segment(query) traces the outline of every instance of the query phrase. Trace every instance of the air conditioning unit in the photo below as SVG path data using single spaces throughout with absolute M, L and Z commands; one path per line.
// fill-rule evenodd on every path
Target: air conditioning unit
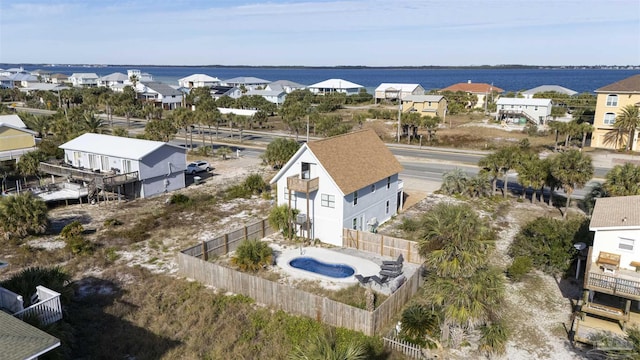
M 378 222 L 376 217 L 372 217 L 367 223 L 367 225 L 372 226 L 374 226 L 378 224 Z
M 305 215 L 307 214 L 298 214 L 296 218 L 296 224 L 301 225 L 306 223 L 307 216 Z

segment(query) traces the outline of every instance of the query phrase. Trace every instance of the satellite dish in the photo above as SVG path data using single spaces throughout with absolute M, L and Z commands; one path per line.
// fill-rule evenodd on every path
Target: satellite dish
M 586 244 L 582 242 L 577 242 L 579 243 L 574 244 L 574 247 L 579 251 L 580 251 L 586 248 Z

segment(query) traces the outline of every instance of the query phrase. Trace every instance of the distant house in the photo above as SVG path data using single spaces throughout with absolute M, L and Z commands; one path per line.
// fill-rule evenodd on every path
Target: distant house
M 216 100 L 223 96 L 228 96 L 234 99 L 241 98 L 242 94 L 241 90 L 237 87 L 233 86 L 214 86 L 212 87 L 211 88 L 211 94 L 215 101 Z
M 494 84 L 478 83 L 472 83 L 470 80 L 466 83 L 458 83 L 445 88 L 440 90 L 441 92 L 445 91 L 449 91 L 454 92 L 461 91 L 472 95 L 476 95 L 478 100 L 475 104 L 471 104 L 471 107 L 482 108 L 485 106 L 485 100 L 487 96 L 493 94 L 491 93 L 496 93 L 500 94 L 504 92 L 504 90 L 492 85 Z
M 379 100 L 390 100 L 405 99 L 406 96 L 413 95 L 425 95 L 425 89 L 421 85 L 417 84 L 395 83 L 381 83 L 375 90 L 374 98 L 376 102 Z
M 40 82 L 50 82 L 50 80 L 51 72 L 46 70 L 38 69 L 36 70 L 31 71 L 31 75 L 36 76 Z
M 416 112 L 423 116 L 437 116 L 443 119 L 445 118 L 447 109 L 447 101 L 445 97 L 441 95 L 407 95 L 402 98 L 402 112 Z
M 552 100 L 548 99 L 534 98 L 508 98 L 502 97 L 497 100 L 496 120 L 503 121 L 509 123 L 513 122 L 522 124 L 528 122 L 534 125 L 542 125 L 547 123 L 551 118 Z
M 543 85 L 525 91 L 521 93 L 524 97 L 529 99 L 534 97 L 533 96 L 538 93 L 554 92 L 567 95 L 572 96 L 577 94 L 577 92 L 573 90 L 557 85 Z
M 18 115 L 13 114 L 11 115 L 0 115 L 0 161 L 15 160 L 19 159 L 24 154 L 36 149 L 36 138 L 38 134 L 34 131 L 28 129 Z
M 271 180 L 271 184 L 277 184 L 277 205 L 287 205 L 300 211 L 296 222 L 303 236 L 341 247 L 343 228 L 371 231 L 395 215 L 402 202 L 402 183 L 398 177 L 402 167 L 390 151 L 373 130 L 364 130 L 321 140 L 305 143 Z
M 158 107 L 160 107 L 166 110 L 174 110 L 182 105 L 184 95 L 181 91 L 177 90 L 166 84 L 159 82 L 138 82 L 136 85 L 136 91 L 138 94 L 138 98 L 148 102 L 154 103 Z
M 121 87 L 127 84 L 131 84 L 129 78 L 126 74 L 117 72 L 101 77 L 97 78 L 97 85 L 100 86 L 112 88 L 115 87 Z
M 258 111 L 258 110 L 245 109 L 227 108 L 218 108 L 220 114 L 224 115 L 228 114 L 232 114 L 240 116 L 247 116 L 247 117 L 255 115 Z
M 278 91 L 284 91 L 287 95 L 293 91 L 298 90 L 302 90 L 306 89 L 306 85 L 301 84 L 286 80 L 278 80 L 268 84 L 265 88 L 265 90 Z
M 96 187 L 133 197 L 150 197 L 185 187 L 184 171 L 186 167 L 186 149 L 181 147 L 161 142 L 90 133 L 86 133 L 59 146 L 64 150 L 64 165 L 59 165 L 41 163 L 41 171 L 55 175 L 68 177 L 88 182 L 94 181 Z
M 13 87 L 24 87 L 28 86 L 29 83 L 34 83 L 39 82 L 38 77 L 31 74 L 27 72 L 17 72 L 19 73 L 14 73 L 8 76 L 8 77 L 13 83 Z
M 221 80 L 219 78 L 210 76 L 205 74 L 193 74 L 186 77 L 179 79 L 178 82 L 179 86 L 187 88 L 204 87 L 210 87 L 219 85 Z
M 226 86 L 230 86 L 239 88 L 245 91 L 263 89 L 270 83 L 270 81 L 254 77 L 237 77 L 225 80 L 221 82 L 221 85 Z
M 284 103 L 287 93 L 282 90 L 249 90 L 243 95 L 250 96 L 260 96 L 268 101 L 277 105 L 280 105 Z
M 59 73 L 55 73 L 57 74 L 52 74 L 50 77 L 50 82 L 56 84 L 61 84 L 65 83 L 69 81 L 68 78 L 69 78 L 67 75 Z
M 73 73 L 67 80 L 75 87 L 92 87 L 97 86 L 98 82 L 98 75 L 94 73 Z
M 136 82 L 153 82 L 154 80 L 152 75 L 150 74 L 137 69 L 128 69 L 127 71 L 127 75 L 130 81 L 131 81 L 134 77 Z
M 597 95 L 597 100 L 594 118 L 594 130 L 592 136 L 592 146 L 597 148 L 618 149 L 625 146 L 628 138 L 628 134 L 622 134 L 620 143 L 616 143 L 614 138 L 608 138 L 607 134 L 612 130 L 617 117 L 626 105 L 640 106 L 640 74 L 638 74 L 600 88 L 595 91 Z M 630 150 L 636 151 L 639 149 L 638 144 L 638 132 L 637 130 Z
M 9 77 L 2 75 L 0 75 L 0 88 L 8 89 L 12 89 L 13 87 L 13 82 Z
M 359 93 L 361 89 L 365 89 L 363 86 L 346 80 L 340 79 L 329 79 L 324 81 L 308 86 L 308 88 L 312 93 L 321 95 L 333 93 L 344 93 L 348 95 L 355 95 Z
M 597 198 L 588 229 L 594 232 L 593 246 L 588 249 L 583 287 L 585 292 L 581 312 L 590 316 L 579 317 L 575 335 L 580 336 L 582 332 L 581 328 L 604 318 L 621 323 L 621 327 L 609 327 L 623 330 L 629 325 L 640 324 L 640 196 Z M 593 317 L 600 318 L 595 321 Z

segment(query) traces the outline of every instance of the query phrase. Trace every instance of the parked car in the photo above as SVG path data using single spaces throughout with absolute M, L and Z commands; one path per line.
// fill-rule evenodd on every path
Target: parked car
M 207 161 L 195 161 L 188 164 L 185 170 L 186 174 L 193 174 L 204 171 L 209 171 L 212 169 Z

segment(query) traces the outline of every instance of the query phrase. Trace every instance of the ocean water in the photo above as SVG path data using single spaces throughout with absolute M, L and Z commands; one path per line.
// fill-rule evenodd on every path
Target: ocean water
M 381 83 L 418 83 L 428 90 L 442 88 L 461 82 L 488 83 L 508 91 L 526 90 L 541 85 L 560 85 L 578 92 L 592 92 L 598 88 L 640 73 L 640 70 L 616 69 L 428 69 L 348 68 L 307 68 L 247 67 L 203 67 L 159 66 L 106 66 L 100 67 L 78 66 L 61 66 L 21 65 L 27 70 L 44 69 L 52 72 L 70 75 L 75 72 L 94 72 L 101 77 L 116 72 L 126 73 L 128 69 L 134 68 L 152 74 L 155 80 L 176 86 L 178 79 L 196 73 L 203 73 L 223 80 L 241 76 L 259 78 L 271 81 L 288 80 L 306 85 L 310 85 L 327 79 L 336 78 L 347 80 L 363 86 L 371 93 Z M 0 68 L 19 67 L 15 64 L 0 64 Z

